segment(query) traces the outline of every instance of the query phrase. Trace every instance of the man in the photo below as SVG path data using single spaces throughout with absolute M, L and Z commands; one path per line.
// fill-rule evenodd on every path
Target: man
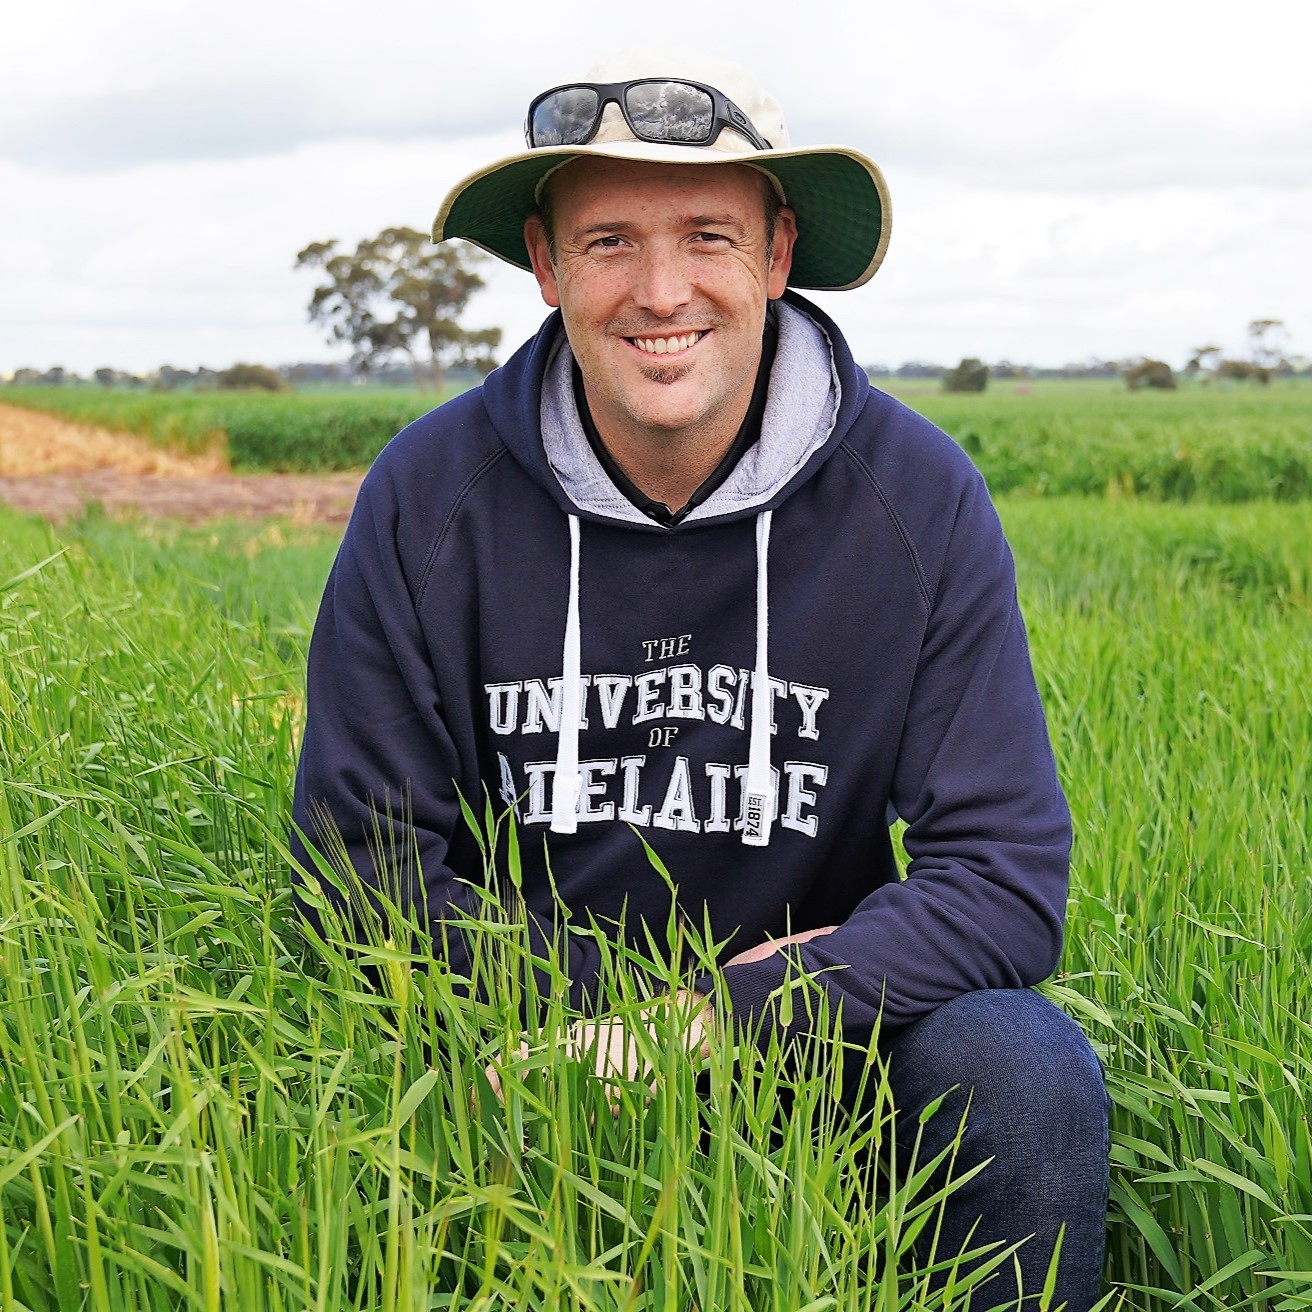
M 1106 1202 L 1106 1098 L 1097 1061 L 1077 1026 L 1029 987 L 1051 973 L 1060 951 L 1070 833 L 1016 603 L 1012 561 L 981 478 L 949 438 L 867 382 L 833 323 L 792 289 L 857 287 L 874 275 L 889 241 L 889 200 L 879 168 L 849 148 L 790 148 L 778 106 L 739 69 L 669 69 L 639 58 L 543 93 L 529 108 L 527 149 L 461 182 L 438 213 L 434 240 L 460 236 L 531 272 L 556 315 L 486 384 L 409 426 L 370 470 L 328 586 L 311 650 L 307 726 L 297 784 L 296 819 L 308 834 L 330 813 L 362 878 L 378 881 L 368 843 L 386 799 L 405 796 L 421 871 L 402 895 L 434 927 L 468 900 L 482 860 L 460 817 L 459 796 L 499 795 L 518 817 L 527 914 L 549 926 L 553 897 L 606 923 L 666 917 L 669 893 L 643 864 L 636 828 L 672 871 L 682 912 L 729 941 L 722 992 L 690 980 L 691 999 L 707 1029 L 779 1023 L 774 1004 L 792 961 L 817 974 L 858 1042 L 878 1023 L 895 1094 L 907 1118 L 953 1086 L 956 1100 L 927 1127 L 950 1142 L 967 1095 L 971 1108 L 959 1165 L 997 1159 L 951 1199 L 941 1245 L 1020 1241 L 1023 1290 L 1036 1295 L 1064 1225 L 1059 1301 L 1084 1309 L 1098 1296 Z M 597 951 L 571 938 L 567 971 L 579 1002 L 598 973 Z M 893 817 L 906 821 L 907 878 L 899 880 L 888 830 Z M 987 1305 L 1017 1297 L 1006 1273 L 986 1287 Z

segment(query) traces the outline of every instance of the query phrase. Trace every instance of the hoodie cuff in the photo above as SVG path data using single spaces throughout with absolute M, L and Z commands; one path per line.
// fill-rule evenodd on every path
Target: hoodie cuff
M 751 1042 L 763 1050 L 768 1046 L 772 1031 L 786 1029 L 778 1017 L 779 998 L 770 996 L 783 987 L 798 964 L 781 950 L 760 961 L 727 966 L 723 972 L 723 985 L 720 1009 L 727 1012 L 738 1042 Z

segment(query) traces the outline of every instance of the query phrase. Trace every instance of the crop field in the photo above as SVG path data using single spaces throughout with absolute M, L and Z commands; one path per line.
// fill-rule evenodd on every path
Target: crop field
M 983 471 L 994 494 L 1135 496 L 1167 501 L 1243 502 L 1252 499 L 1295 500 L 1312 496 L 1312 387 L 1284 381 L 1265 390 L 1246 387 L 1223 391 L 1194 386 L 1173 392 L 1129 392 L 1121 383 L 1094 386 L 1066 383 L 1037 384 L 1031 391 L 999 384 L 995 391 L 974 395 L 906 392 L 907 401 L 955 437 Z
M 994 493 L 1015 492 L 1029 496 L 1102 495 L 1176 501 L 1240 502 L 1255 499 L 1295 500 L 1312 496 L 1312 385 L 1281 379 L 1269 388 L 1208 389 L 1197 385 L 1175 392 L 1128 392 L 1122 384 L 1041 383 L 1024 388 L 1000 381 L 984 394 L 950 396 L 929 385 L 893 384 L 894 390 L 959 440 L 984 472 Z M 218 450 L 239 470 L 318 471 L 366 466 L 396 430 L 434 405 L 433 396 L 417 392 L 310 392 L 299 394 L 103 392 L 85 388 L 10 388 L 0 391 L 0 400 L 106 428 L 126 431 L 191 453 Z
M 165 448 L 191 455 L 218 455 L 238 471 L 321 472 L 366 467 L 390 437 L 411 420 L 437 404 L 438 397 L 416 391 L 316 391 L 301 393 L 103 391 L 72 387 L 6 388 L 0 391 L 0 401 L 111 430 L 133 434 Z
M 895 1250 L 910 1207 L 897 1196 L 848 1208 L 845 1231 L 831 1210 L 860 1180 L 833 1176 L 854 1132 L 832 1124 L 823 1078 L 794 1090 L 794 1140 L 752 1158 L 776 1092 L 754 1067 L 754 1101 L 713 1086 L 705 1116 L 721 1118 L 711 1150 L 686 1128 L 696 1097 L 687 1069 L 668 1071 L 663 1098 L 604 1117 L 568 1070 L 526 1071 L 505 1112 L 467 1104 L 481 1061 L 506 1049 L 518 999 L 472 1010 L 437 971 L 411 976 L 393 949 L 381 991 L 336 950 L 307 950 L 289 913 L 283 841 L 305 628 L 332 541 L 289 540 L 277 530 L 155 536 L 90 522 L 60 545 L 30 523 L 6 519 L 0 635 L 8 670 L 0 726 L 5 793 L 0 815 L 0 942 L 7 985 L 0 1042 L 6 1307 L 424 1307 L 459 1275 L 465 1295 L 526 1306 L 665 1306 L 632 1285 L 645 1259 L 657 1292 L 702 1277 L 706 1307 L 731 1306 L 740 1271 L 757 1307 L 798 1308 L 832 1293 L 838 1307 L 913 1306 L 914 1280 L 868 1287 L 857 1255 Z M 1297 507 L 1157 508 L 1079 502 L 1005 505 L 1019 557 L 1035 650 L 1079 833 L 1065 971 L 1051 991 L 1083 1020 L 1103 1049 L 1117 1106 L 1111 1273 L 1136 1306 L 1312 1306 L 1312 1151 L 1308 1131 L 1312 926 L 1306 781 L 1312 772 L 1312 534 Z M 728 1188 L 740 1225 L 715 1212 Z
M 970 1281 L 936 1294 L 909 1251 L 938 1208 L 925 1161 L 885 1174 L 889 1111 L 877 1061 L 870 1061 L 871 1112 L 856 1119 L 840 1113 L 822 1045 L 782 1055 L 718 1045 L 703 1069 L 680 1055 L 677 1012 L 649 1012 L 653 1086 L 623 1085 L 617 1103 L 552 1041 L 568 1024 L 548 963 L 530 963 L 507 887 L 468 928 L 480 943 L 472 990 L 387 922 L 366 952 L 347 951 L 339 931 L 311 941 L 291 908 L 286 837 L 309 626 L 337 540 L 326 530 L 275 524 L 196 528 L 89 517 L 59 530 L 0 510 L 0 1312 L 12 1309 L 547 1310 L 751 1312 L 950 1312 L 964 1307 Z M 1072 398 L 924 399 L 923 407 L 989 449 L 1022 442 L 1013 414 L 1054 416 L 1046 443 L 1057 471 L 1060 415 L 1087 441 L 1082 498 L 1018 481 L 999 503 L 1018 560 L 1022 603 L 1076 833 L 1066 955 L 1047 993 L 1081 1020 L 1103 1056 L 1114 1104 L 1108 1303 L 1149 1312 L 1312 1309 L 1312 518 L 1289 482 L 1256 499 L 1252 484 L 1127 486 Z M 1100 413 L 1155 415 L 1144 441 L 1235 454 L 1207 476 L 1254 468 L 1281 440 L 1310 469 L 1307 392 L 1296 406 L 1272 394 L 1092 397 Z M 667 942 L 610 965 L 610 1000 L 632 1013 L 671 986 Z M 469 818 L 492 843 L 515 844 L 505 822 L 472 798 Z M 526 1057 L 517 1055 L 522 1015 L 542 1013 L 542 1029 Z M 1194 407 L 1233 404 L 1233 421 L 1209 428 Z M 504 1105 L 482 1072 L 501 1062 Z

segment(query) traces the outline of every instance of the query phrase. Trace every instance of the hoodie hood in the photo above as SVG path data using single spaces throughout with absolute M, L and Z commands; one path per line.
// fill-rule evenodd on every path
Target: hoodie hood
M 714 493 L 673 529 L 655 524 L 616 488 L 589 445 L 574 402 L 571 381 L 572 357 L 560 312 L 553 313 L 534 337 L 486 381 L 483 391 L 485 405 L 499 436 L 525 471 L 555 499 L 564 513 L 656 532 L 677 532 L 684 526 L 730 521 L 777 507 L 830 457 L 868 398 L 868 378 L 855 364 L 837 328 L 820 310 L 790 290 L 779 302 L 779 339 L 760 436 Z

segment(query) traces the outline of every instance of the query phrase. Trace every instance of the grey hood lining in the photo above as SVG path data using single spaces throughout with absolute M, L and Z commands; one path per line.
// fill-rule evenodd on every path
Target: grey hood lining
M 783 301 L 778 301 L 779 338 L 759 440 L 746 451 L 724 483 L 684 519 L 684 524 L 745 511 L 767 504 L 830 438 L 842 398 L 830 338 L 808 314 Z M 614 520 L 647 526 L 653 522 L 615 486 L 595 455 L 583 429 L 574 400 L 571 369 L 573 357 L 563 330 L 553 348 L 544 376 L 541 403 L 541 426 L 546 457 L 567 498 L 581 511 Z

